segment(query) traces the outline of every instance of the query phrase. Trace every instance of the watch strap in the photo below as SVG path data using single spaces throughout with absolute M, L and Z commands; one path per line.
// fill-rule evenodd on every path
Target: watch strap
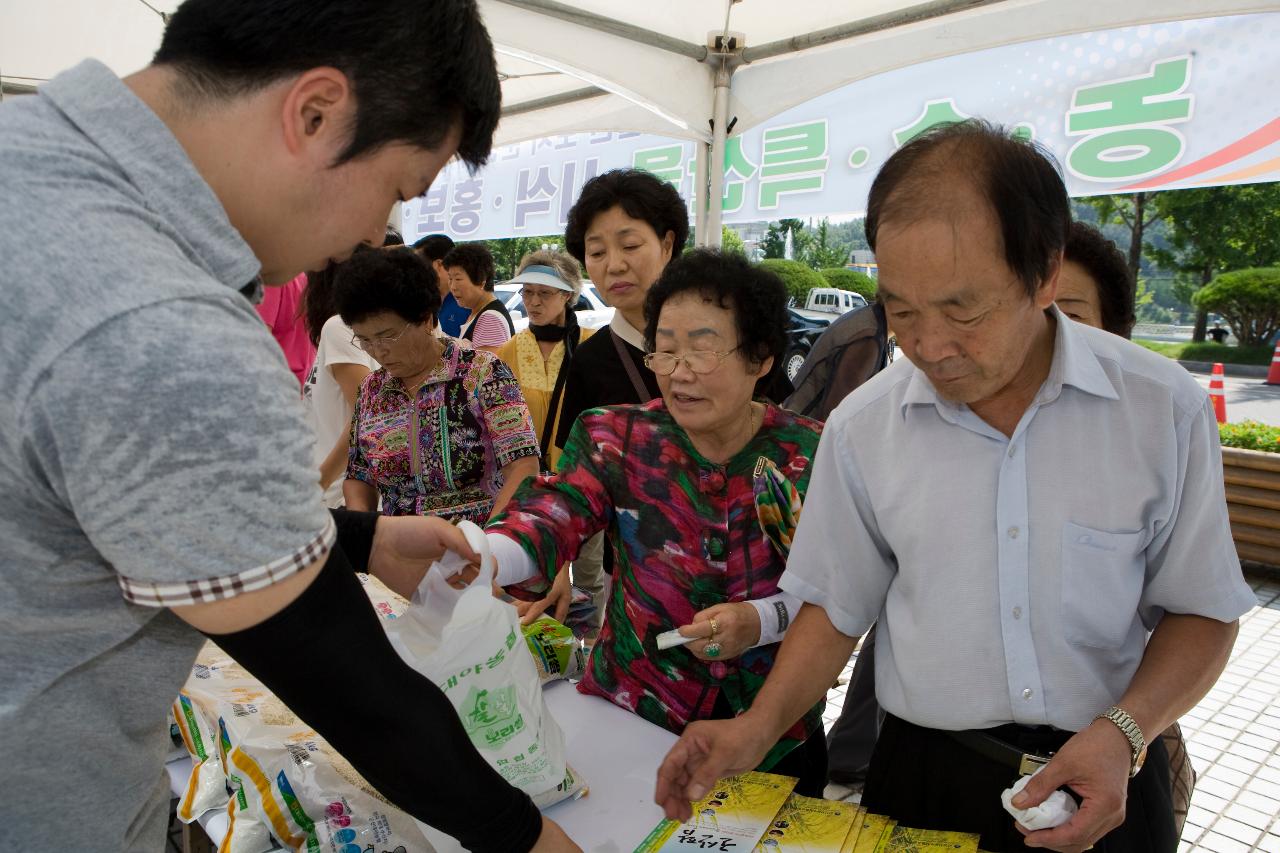
M 1131 760 L 1130 777 L 1135 776 L 1140 766 L 1139 762 L 1147 746 L 1146 740 L 1138 724 L 1128 712 L 1117 706 L 1112 706 L 1105 712 L 1099 715 L 1094 719 L 1106 719 L 1115 725 L 1128 740 L 1131 750 Z

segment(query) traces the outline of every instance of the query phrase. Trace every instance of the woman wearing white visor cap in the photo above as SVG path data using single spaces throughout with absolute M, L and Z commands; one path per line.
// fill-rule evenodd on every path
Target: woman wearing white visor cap
M 554 471 L 560 453 L 554 443 L 568 365 L 578 344 L 589 337 L 594 330 L 580 328 L 573 309 L 582 288 L 580 267 L 575 259 L 566 253 L 542 250 L 526 254 L 521 260 L 516 274 L 509 283 L 520 285 L 523 302 L 530 321 L 528 328 L 518 333 L 496 351 L 497 356 L 511 368 L 525 397 L 541 447 L 545 470 Z

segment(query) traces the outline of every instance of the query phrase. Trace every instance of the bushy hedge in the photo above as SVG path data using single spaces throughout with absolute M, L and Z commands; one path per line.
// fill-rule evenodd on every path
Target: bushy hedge
M 816 271 L 800 261 L 777 259 L 766 259 L 760 262 L 760 267 L 774 273 L 782 279 L 790 296 L 798 307 L 803 307 L 806 301 L 808 292 L 815 287 L 829 287 L 826 279 Z
M 875 301 L 876 291 L 876 283 L 874 279 L 862 272 L 840 267 L 842 268 L 825 268 L 818 271 L 826 281 L 828 286 L 843 290 L 857 292 L 870 302 Z
M 1220 439 L 1222 446 L 1262 451 L 1280 454 L 1280 428 L 1253 421 L 1245 421 L 1238 423 L 1219 424 Z
M 1280 266 L 1239 270 L 1221 274 L 1193 295 L 1193 301 L 1200 310 L 1221 314 L 1242 346 L 1265 346 L 1280 328 Z

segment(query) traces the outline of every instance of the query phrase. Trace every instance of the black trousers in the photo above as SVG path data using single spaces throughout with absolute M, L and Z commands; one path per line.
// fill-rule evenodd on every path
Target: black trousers
M 874 813 L 890 815 L 904 826 L 980 833 L 980 848 L 991 852 L 1034 850 L 1025 846 L 1012 818 L 1003 808 L 999 795 L 1019 778 L 1016 770 L 982 756 L 938 730 L 923 728 L 887 714 L 869 769 L 862 804 Z M 1150 744 L 1145 766 L 1129 784 L 1125 822 L 1094 845 L 1095 853 L 1174 853 L 1179 843 L 1174 825 L 1167 752 L 1158 737 Z M 1001 726 L 988 732 L 1026 752 L 1045 753 L 1059 749 L 1073 734 L 1045 727 Z
M 785 756 L 766 772 L 799 778 L 793 793 L 822 799 L 827 779 L 827 746 L 824 732 L 820 729 Z M 721 692 L 712 710 L 711 719 L 731 719 L 736 715 Z

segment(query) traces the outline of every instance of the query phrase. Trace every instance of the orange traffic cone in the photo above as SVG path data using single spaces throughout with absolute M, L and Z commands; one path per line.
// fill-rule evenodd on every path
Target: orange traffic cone
M 1274 385 L 1280 384 L 1280 339 L 1278 339 L 1269 371 L 1265 384 Z
M 1209 388 L 1209 393 L 1213 406 L 1218 424 L 1226 423 L 1226 408 L 1224 392 L 1224 369 L 1222 363 L 1214 363 Z M 1274 363 L 1272 370 L 1276 370 Z

